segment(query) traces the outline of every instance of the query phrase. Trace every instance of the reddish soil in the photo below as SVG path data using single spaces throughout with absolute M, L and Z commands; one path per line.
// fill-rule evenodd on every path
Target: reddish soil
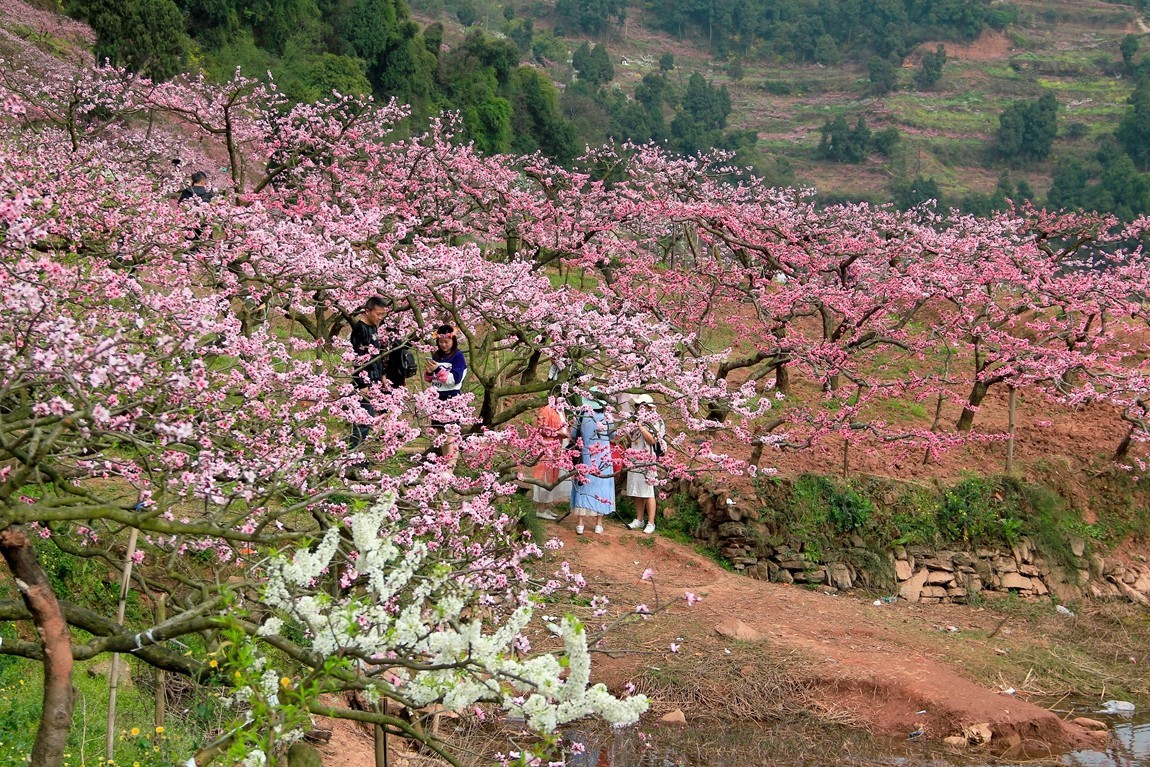
M 946 41 L 941 43 L 945 46 L 948 59 L 962 60 L 982 62 L 1000 60 L 1008 58 L 1013 46 L 1010 40 L 1004 32 L 987 29 L 981 35 L 969 44 L 959 44 L 953 41 Z M 919 51 L 933 51 L 940 42 L 927 42 L 919 46 Z M 904 67 L 919 63 L 916 56 L 912 63 L 911 58 L 904 62 Z
M 687 548 L 657 536 L 650 547 L 642 536 L 612 524 L 603 535 L 575 538 L 569 520 L 553 531 L 566 543 L 564 554 L 588 579 L 590 592 L 607 594 L 619 609 L 641 603 L 656 606 L 655 587 L 661 600 L 680 600 L 645 626 L 644 652 L 633 653 L 635 638 L 609 636 L 604 645 L 607 654 L 596 659 L 596 674 L 615 690 L 650 666 L 671 660 L 670 642 L 681 642 L 683 653 L 722 655 L 745 655 L 749 664 L 755 658 L 755 643 L 726 640 L 713 630 L 724 620 L 735 619 L 763 635 L 763 642 L 779 650 L 796 651 L 804 660 L 804 674 L 814 686 L 811 702 L 824 713 L 865 727 L 877 734 L 904 737 L 917 730 L 924 729 L 923 739 L 939 740 L 976 724 L 989 724 L 995 736 L 991 746 L 1014 755 L 1044 755 L 1091 743 L 1083 731 L 1041 707 L 970 681 L 936 643 L 922 640 L 921 630 L 930 631 L 940 616 L 962 623 L 962 630 L 989 636 L 998 621 L 993 614 L 964 608 L 960 618 L 946 614 L 950 607 L 930 609 L 904 603 L 873 605 L 870 600 L 811 591 L 800 587 L 762 582 L 724 571 Z M 686 590 L 704 598 L 691 608 L 681 599 Z M 639 579 L 647 567 L 655 569 L 654 586 Z M 993 655 L 992 640 L 986 640 L 986 652 Z M 655 713 L 667 703 L 655 701 Z

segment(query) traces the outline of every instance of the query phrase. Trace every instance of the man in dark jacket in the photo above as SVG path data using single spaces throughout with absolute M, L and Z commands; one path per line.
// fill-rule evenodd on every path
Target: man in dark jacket
M 385 350 L 379 337 L 378 332 L 387 308 L 387 302 L 379 296 L 371 296 L 366 302 L 360 320 L 356 321 L 352 327 L 350 341 L 359 363 L 353 375 L 354 386 L 361 395 L 361 406 L 370 416 L 375 416 L 376 412 L 371 402 L 366 396 L 366 390 L 385 379 L 386 367 Z M 355 450 L 362 444 L 370 433 L 370 427 L 365 424 L 354 423 L 349 444 L 350 449 Z
M 178 202 L 182 203 L 193 198 L 200 202 L 211 202 L 214 196 L 214 191 L 208 188 L 206 184 L 208 178 L 206 173 L 202 171 L 195 171 L 191 177 L 192 185 L 186 188 L 181 191 Z

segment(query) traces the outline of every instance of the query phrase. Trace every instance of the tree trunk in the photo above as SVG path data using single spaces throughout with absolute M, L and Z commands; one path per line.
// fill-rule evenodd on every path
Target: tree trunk
M 984 399 L 989 389 L 989 385 L 982 381 L 976 381 L 972 389 L 968 399 L 968 403 L 961 413 L 956 426 L 957 431 L 962 432 L 966 432 L 970 430 L 972 426 L 976 410 L 980 405 Z
M 775 381 L 775 389 L 780 393 L 786 396 L 790 394 L 789 372 L 786 362 L 779 364 L 775 372 L 776 376 Z
M 1132 424 L 1129 430 L 1119 444 L 1111 460 L 1114 462 L 1119 462 L 1125 460 L 1133 441 L 1133 436 L 1138 427 L 1136 424 Z
M 58 601 L 37 561 L 27 530 L 21 526 L 11 525 L 0 531 L 0 550 L 14 579 L 41 639 L 44 657 L 44 684 L 42 712 L 29 763 L 41 767 L 59 767 L 62 763 L 73 711 L 74 699 L 72 680 L 73 659 L 68 628 Z

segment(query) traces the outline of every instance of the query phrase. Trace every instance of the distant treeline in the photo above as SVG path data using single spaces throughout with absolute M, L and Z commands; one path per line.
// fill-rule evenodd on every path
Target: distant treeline
M 483 153 L 542 153 L 561 163 L 568 163 L 585 149 L 611 140 L 662 141 L 676 151 L 691 154 L 717 146 L 739 152 L 741 162 L 767 168 L 755 150 L 756 135 L 725 131 L 731 108 L 728 92 L 696 73 L 673 82 L 666 76 L 675 66 L 669 53 L 660 60 L 660 71 L 648 74 L 632 95 L 610 86 L 615 72 L 606 46 L 582 44 L 575 50 L 549 30 L 535 31 L 532 18 L 519 18 L 510 4 L 502 11 L 502 38 L 472 27 L 463 41 L 446 47 L 442 23 L 419 28 L 404 0 L 65 0 L 68 12 L 89 22 L 97 34 L 96 56 L 162 80 L 188 68 L 203 68 L 213 79 L 226 80 L 239 68 L 248 76 L 261 77 L 270 71 L 282 91 L 293 101 L 310 102 L 331 94 L 371 94 L 381 99 L 394 98 L 413 107 L 412 130 L 426 124 L 426 119 L 448 109 L 461 115 L 460 141 L 473 141 Z M 558 64 L 570 81 L 561 91 L 541 64 Z M 457 11 L 463 23 L 472 23 L 474 10 L 461 6 Z
M 1017 8 L 1010 3 L 993 3 L 989 0 L 650 0 L 656 25 L 676 35 L 704 38 L 716 52 L 833 64 L 847 55 L 865 52 L 902 60 L 916 45 L 927 40 L 973 39 L 986 27 L 1002 28 L 1017 18 Z

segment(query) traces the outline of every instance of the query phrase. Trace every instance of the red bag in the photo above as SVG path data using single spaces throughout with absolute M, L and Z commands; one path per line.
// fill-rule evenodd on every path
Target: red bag
M 613 470 L 614 474 L 619 475 L 623 471 L 624 465 L 624 455 L 625 451 L 623 447 L 616 443 L 611 443 L 611 455 Z

